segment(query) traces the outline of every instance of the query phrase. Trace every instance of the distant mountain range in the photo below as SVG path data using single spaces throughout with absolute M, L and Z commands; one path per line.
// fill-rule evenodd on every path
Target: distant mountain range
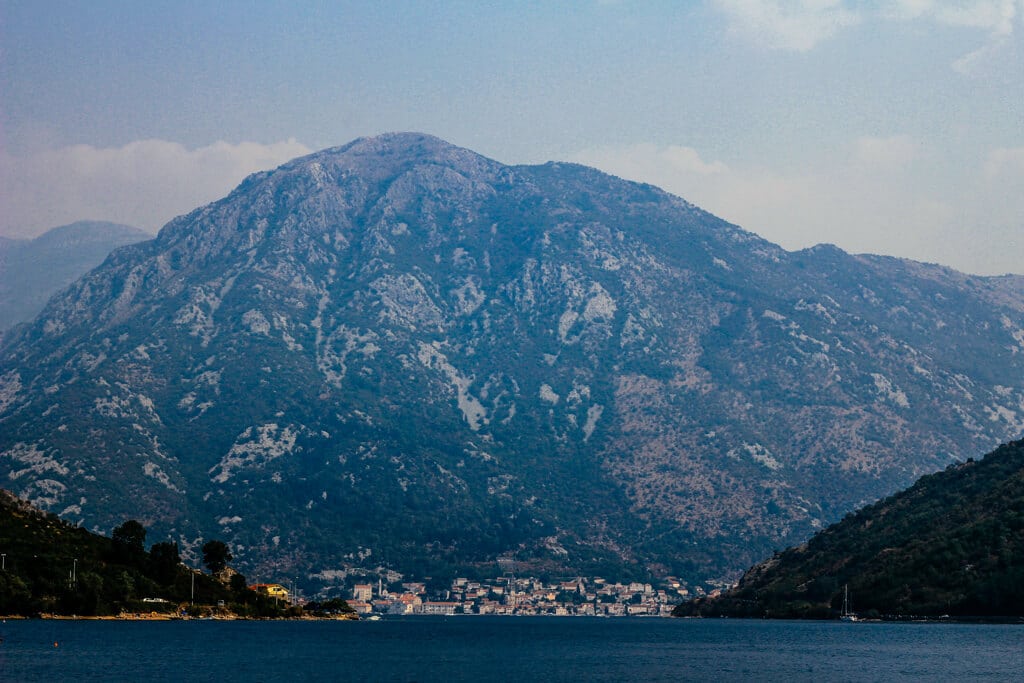
M 1024 464 L 1024 440 L 1002 446 L 980 461 L 970 460 L 925 477 L 909 489 L 849 515 L 803 544 L 778 554 L 746 571 L 738 586 L 714 598 L 704 598 L 678 606 L 676 615 L 825 618 L 838 616 L 846 591 L 854 597 L 851 610 L 867 617 L 1024 616 Z
M 152 238 L 151 234 L 133 227 L 105 222 L 82 221 L 53 229 L 34 239 L 13 239 L 0 237 L 0 334 L 17 323 L 30 321 L 40 312 L 50 297 L 101 263 L 114 248 Z
M 387 566 L 417 576 L 498 572 L 497 558 L 513 559 L 520 572 L 621 577 L 672 574 L 693 582 L 730 575 L 910 482 L 1024 433 L 1024 297 L 1020 277 L 975 277 L 934 265 L 877 256 L 852 256 L 828 245 L 791 253 L 667 193 L 575 165 L 506 166 L 427 135 L 395 134 L 353 141 L 251 176 L 227 197 L 168 223 L 156 239 L 118 249 L 99 267 L 56 296 L 32 323 L 13 330 L 0 346 L 0 484 L 71 520 L 103 530 L 130 516 L 191 552 L 205 539 L 224 538 L 249 575 L 286 571 L 328 581 L 354 566 Z

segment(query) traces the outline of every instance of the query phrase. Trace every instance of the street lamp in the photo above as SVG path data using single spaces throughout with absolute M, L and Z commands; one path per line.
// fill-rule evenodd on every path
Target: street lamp
M 0 553 L 0 570 L 1 570 L 5 571 L 6 555 L 6 553 L 2 553 L 1 555 Z

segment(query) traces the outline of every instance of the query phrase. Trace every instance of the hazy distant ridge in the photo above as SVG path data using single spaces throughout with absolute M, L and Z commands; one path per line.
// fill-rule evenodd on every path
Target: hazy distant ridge
M 55 228 L 33 239 L 16 239 L 0 238 L 0 332 L 20 322 L 27 322 L 40 312 L 50 297 L 101 263 L 112 250 L 120 246 L 152 238 L 152 235 L 134 227 L 107 222 L 81 221 L 69 225 Z

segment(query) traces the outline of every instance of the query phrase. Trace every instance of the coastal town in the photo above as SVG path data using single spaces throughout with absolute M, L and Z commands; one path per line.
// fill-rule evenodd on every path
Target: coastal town
M 354 584 L 348 604 L 361 616 L 382 615 L 492 615 L 615 616 L 669 616 L 674 606 L 690 597 L 690 591 L 676 579 L 670 577 L 656 585 L 639 582 L 626 583 L 610 582 L 600 578 L 577 578 L 559 581 L 543 581 L 538 578 L 505 578 L 475 581 L 464 578 L 455 578 L 447 589 L 430 593 L 423 582 L 402 582 L 392 589 L 382 582 Z

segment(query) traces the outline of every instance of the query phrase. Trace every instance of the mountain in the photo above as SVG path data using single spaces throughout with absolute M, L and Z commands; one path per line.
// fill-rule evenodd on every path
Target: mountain
M 985 278 L 895 258 L 850 255 L 828 245 L 791 253 L 660 190 L 569 163 L 509 167 L 423 134 L 394 134 L 354 141 L 249 177 L 227 197 L 169 222 L 154 240 L 119 248 L 99 267 L 54 298 L 31 324 L 16 328 L 0 345 L 0 484 L 73 521 L 104 530 L 128 516 L 180 542 L 186 555 L 206 538 L 226 539 L 247 574 L 285 571 L 329 581 L 354 567 L 385 566 L 419 576 L 499 572 L 496 558 L 514 559 L 520 572 L 621 577 L 675 574 L 693 582 L 732 575 L 778 548 L 803 540 L 851 510 L 1024 431 L 1024 303 L 1015 278 Z
M 851 514 L 798 547 L 791 548 L 748 570 L 736 587 L 714 598 L 703 598 L 678 606 L 676 615 L 809 617 L 834 618 L 840 610 L 845 586 L 849 586 L 856 610 L 870 616 L 1024 616 L 1024 485 L 1024 440 L 1001 446 L 982 460 L 950 465 L 945 471 L 923 477 L 909 489 Z
M 152 238 L 151 234 L 129 226 L 103 222 L 82 221 L 53 229 L 31 240 L 0 238 L 0 333 L 18 323 L 29 321 L 40 312 L 50 297 L 101 263 L 114 248 Z

